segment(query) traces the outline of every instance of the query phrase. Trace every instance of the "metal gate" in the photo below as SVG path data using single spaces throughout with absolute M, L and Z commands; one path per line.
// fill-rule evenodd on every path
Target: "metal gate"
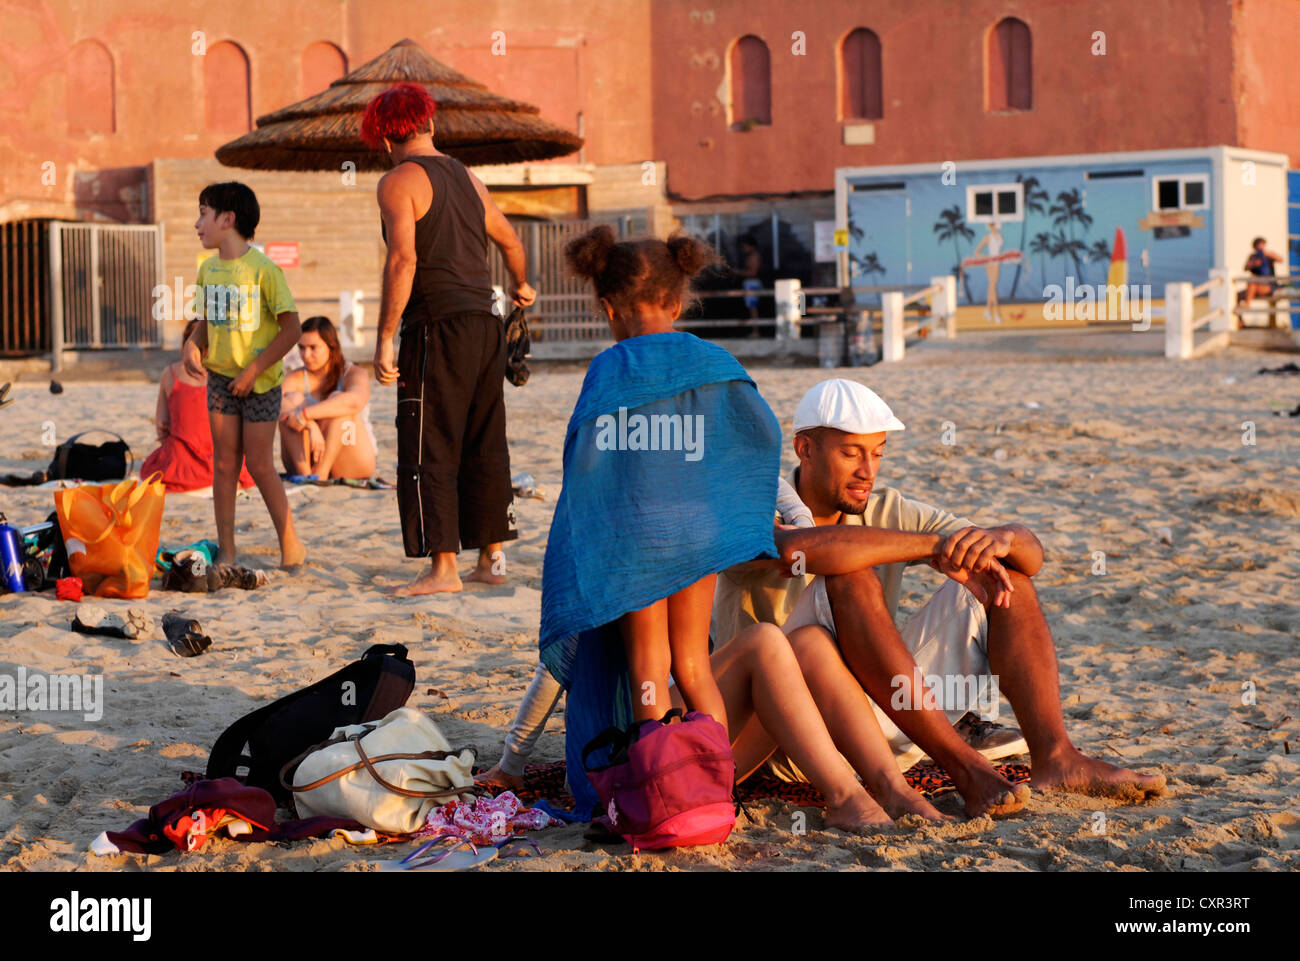
M 164 283 L 163 234 L 162 225 L 109 225 L 54 222 L 50 224 L 50 276 L 52 353 L 57 366 L 62 351 L 107 348 L 146 348 L 162 346 L 162 321 L 154 317 L 155 288 Z
M 610 337 L 608 325 L 599 315 L 589 283 L 571 273 L 564 259 L 564 248 L 569 240 L 603 223 L 613 227 L 620 239 L 644 234 L 648 226 L 645 216 L 624 216 L 608 220 L 597 219 L 559 222 L 516 221 L 512 223 L 525 249 L 529 282 L 538 292 L 537 300 L 530 313 L 529 324 L 537 341 L 577 341 L 606 339 Z M 489 245 L 492 283 L 509 290 L 509 275 L 495 246 Z

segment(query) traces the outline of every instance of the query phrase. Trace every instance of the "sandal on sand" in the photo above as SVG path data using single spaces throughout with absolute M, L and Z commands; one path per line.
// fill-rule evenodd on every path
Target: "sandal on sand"
M 508 847 L 513 844 L 522 843 L 529 845 L 537 857 L 543 856 L 541 849 L 532 839 L 526 836 L 511 836 L 494 845 L 500 859 L 530 857 L 534 855 L 526 848 L 507 851 Z
M 498 848 L 494 846 L 480 849 L 471 842 L 445 834 L 428 842 L 401 860 L 371 862 L 382 872 L 423 871 L 452 871 L 475 867 L 494 859 L 498 856 Z M 455 842 L 448 847 L 447 841 Z

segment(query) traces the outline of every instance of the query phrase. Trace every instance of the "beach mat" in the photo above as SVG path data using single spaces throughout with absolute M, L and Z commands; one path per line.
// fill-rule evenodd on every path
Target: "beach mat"
M 737 786 L 736 797 L 742 803 L 764 799 L 771 799 L 800 806 L 825 807 L 824 799 L 818 790 L 810 784 L 785 782 L 766 772 L 757 772 Z M 521 801 L 530 804 L 542 799 L 567 807 L 573 803 L 565 785 L 567 764 L 563 761 L 542 765 L 530 764 L 525 767 L 524 789 L 514 792 Z M 930 798 L 956 789 L 946 771 L 933 761 L 922 761 L 904 773 L 905 780 L 918 792 Z M 1031 768 L 1025 764 L 997 764 L 993 767 L 1001 776 L 1016 784 L 1030 781 Z

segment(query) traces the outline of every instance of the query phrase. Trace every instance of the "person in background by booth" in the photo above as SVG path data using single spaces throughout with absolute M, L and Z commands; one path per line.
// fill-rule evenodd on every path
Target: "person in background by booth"
M 282 460 L 286 471 L 292 475 L 318 475 L 321 480 L 333 478 L 368 479 L 374 472 L 378 447 L 370 420 L 370 386 L 368 372 L 345 359 L 336 330 L 328 318 L 317 315 L 304 321 L 298 347 L 304 366 L 286 376 L 279 426 Z
M 1254 276 L 1266 279 L 1259 282 L 1249 281 L 1244 291 L 1238 294 L 1237 302 L 1239 306 L 1248 304 L 1252 300 L 1270 298 L 1274 289 L 1275 263 L 1282 261 L 1283 257 L 1265 248 L 1266 240 L 1262 237 L 1256 237 L 1252 242 L 1252 250 L 1245 263 L 1243 269 Z M 1236 327 L 1240 328 L 1242 324 L 1240 317 L 1236 317 Z M 1270 326 L 1275 315 L 1270 314 Z

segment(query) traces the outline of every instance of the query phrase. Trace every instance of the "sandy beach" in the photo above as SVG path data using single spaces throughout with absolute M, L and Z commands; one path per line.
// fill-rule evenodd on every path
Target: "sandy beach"
M 1295 870 L 1300 864 L 1300 419 L 1274 415 L 1300 404 L 1300 378 L 1256 375 L 1289 357 L 1237 349 L 1187 364 L 1140 357 L 1086 360 L 926 347 L 895 366 L 853 371 L 752 367 L 759 389 L 785 426 L 788 469 L 790 417 L 802 392 L 826 376 L 855 376 L 883 395 L 908 428 L 890 439 L 881 482 L 982 523 L 1022 522 L 1038 534 L 1048 557 L 1036 582 L 1056 638 L 1066 723 L 1078 747 L 1109 761 L 1166 773 L 1172 795 L 1139 806 L 1083 797 L 1039 794 L 1016 816 L 852 837 L 821 828 L 820 812 L 808 810 L 807 833 L 794 833 L 794 806 L 760 801 L 725 845 L 640 855 L 592 846 L 575 825 L 535 832 L 545 857 L 487 865 L 490 871 L 585 870 Z M 509 584 L 434 597 L 393 599 L 382 591 L 411 579 L 420 565 L 402 555 L 395 492 L 304 487 L 290 497 L 309 556 L 305 569 L 258 590 L 188 596 L 155 590 L 143 601 L 103 601 L 111 608 L 182 609 L 200 620 L 215 642 L 204 656 L 181 660 L 157 636 L 136 642 L 71 633 L 74 605 L 46 595 L 0 595 L 0 672 L 103 673 L 105 710 L 97 722 L 61 713 L 0 713 L 0 868 L 11 871 L 130 870 L 360 871 L 367 859 L 409 850 L 352 848 L 341 840 L 274 845 L 215 840 L 200 854 L 92 856 L 87 846 L 101 831 L 122 829 L 181 786 L 180 771 L 204 769 L 209 747 L 228 724 L 254 708 L 343 667 L 372 643 L 397 641 L 410 648 L 418 679 L 410 704 L 431 714 L 453 744 L 476 744 L 481 765 L 492 765 L 535 664 L 543 553 L 561 478 L 563 432 L 583 377 L 580 366 L 541 367 L 524 388 L 506 388 L 512 469 L 533 474 L 546 500 L 516 500 L 520 539 L 508 546 Z M 41 435 L 51 421 L 59 440 L 94 425 L 119 431 L 140 460 L 152 449 L 155 386 L 137 383 L 71 383 L 56 397 L 42 383 L 21 382 L 1 418 L 0 472 L 40 470 L 52 456 Z M 279 553 L 266 511 L 255 491 L 236 507 L 240 560 L 251 566 L 273 566 Z M 214 532 L 210 500 L 174 495 L 167 499 L 161 543 L 177 548 Z M 0 488 L 0 507 L 17 525 L 36 523 L 53 509 L 49 490 Z M 381 476 L 393 478 L 395 392 L 375 387 L 373 403 Z M 914 607 L 942 578 L 920 568 L 905 579 L 904 609 Z M 553 718 L 534 760 L 563 758 L 563 712 Z M 940 809 L 958 814 L 957 795 L 938 798 Z

